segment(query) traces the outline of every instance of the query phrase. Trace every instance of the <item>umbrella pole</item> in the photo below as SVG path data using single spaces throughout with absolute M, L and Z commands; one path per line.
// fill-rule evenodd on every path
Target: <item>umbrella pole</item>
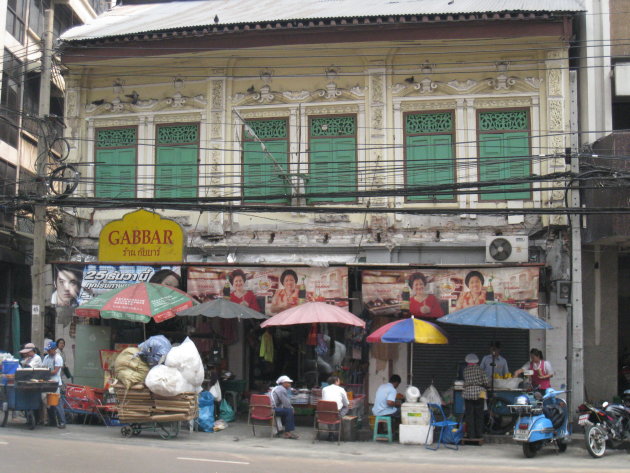
M 409 386 L 413 385 L 413 350 L 414 345 L 413 341 L 410 345 L 410 351 L 409 349 L 410 354 L 409 371 L 408 380 L 408 384 Z
M 147 339 L 146 334 L 146 324 L 143 323 L 143 332 L 144 340 L 146 340 Z

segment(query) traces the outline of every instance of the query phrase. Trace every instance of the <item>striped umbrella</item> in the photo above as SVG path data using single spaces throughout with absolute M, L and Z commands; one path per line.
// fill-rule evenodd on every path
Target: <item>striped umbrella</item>
M 412 377 L 413 369 L 413 343 L 432 344 L 448 344 L 448 339 L 446 334 L 441 328 L 434 324 L 423 320 L 417 319 L 412 316 L 411 318 L 397 320 L 381 327 L 367 337 L 367 342 L 372 343 L 412 343 L 410 353 L 410 372 Z
M 192 306 L 197 302 L 186 293 L 174 287 L 153 283 L 143 282 L 110 290 L 92 299 L 75 309 L 75 315 L 79 316 L 110 319 L 111 318 L 129 321 L 146 323 L 153 319 L 156 323 L 175 317 L 176 313 Z

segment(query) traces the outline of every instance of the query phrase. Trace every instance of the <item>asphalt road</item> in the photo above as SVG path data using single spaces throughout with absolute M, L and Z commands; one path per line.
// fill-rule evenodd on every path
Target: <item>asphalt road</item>
M 229 430 L 216 434 L 182 432 L 177 439 L 163 440 L 149 432 L 138 437 L 122 438 L 119 429 L 106 429 L 101 426 L 81 426 L 69 425 L 66 430 L 42 427 L 30 432 L 21 426 L 11 426 L 0 430 L 0 473 L 39 472 L 62 473 L 213 473 L 303 473 L 331 471 L 349 473 L 383 472 L 394 469 L 398 472 L 416 471 L 447 472 L 519 473 L 594 472 L 602 473 L 626 471 L 630 470 L 630 456 L 624 451 L 612 451 L 600 460 L 591 459 L 583 448 L 571 446 L 565 454 L 557 454 L 551 449 L 544 450 L 535 459 L 525 459 L 518 445 L 486 445 L 482 447 L 464 447 L 457 451 L 441 449 L 435 452 L 418 446 L 364 442 L 343 443 L 339 447 L 335 443 L 323 442 L 311 443 L 309 432 L 304 432 L 300 441 L 254 437 L 243 431 L 239 437 Z

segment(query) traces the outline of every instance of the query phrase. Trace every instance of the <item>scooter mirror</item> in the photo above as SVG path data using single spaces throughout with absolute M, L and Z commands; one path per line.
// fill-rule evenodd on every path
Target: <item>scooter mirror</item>
M 608 402 L 604 402 L 602 405 L 603 408 L 605 409 L 609 404 Z

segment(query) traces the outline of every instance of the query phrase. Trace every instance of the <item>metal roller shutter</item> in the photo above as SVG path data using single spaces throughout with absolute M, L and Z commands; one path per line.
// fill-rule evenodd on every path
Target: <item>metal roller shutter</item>
M 496 340 L 501 342 L 502 354 L 507 360 L 509 369 L 513 372 L 529 360 L 529 332 L 525 330 L 503 329 L 492 329 L 477 327 L 439 324 L 449 335 L 449 345 L 433 345 L 413 344 L 413 384 L 423 390 L 433 383 L 440 392 L 449 389 L 457 377 L 459 364 L 464 362 L 465 356 L 469 353 L 476 353 L 480 359 L 488 353 L 490 342 Z

